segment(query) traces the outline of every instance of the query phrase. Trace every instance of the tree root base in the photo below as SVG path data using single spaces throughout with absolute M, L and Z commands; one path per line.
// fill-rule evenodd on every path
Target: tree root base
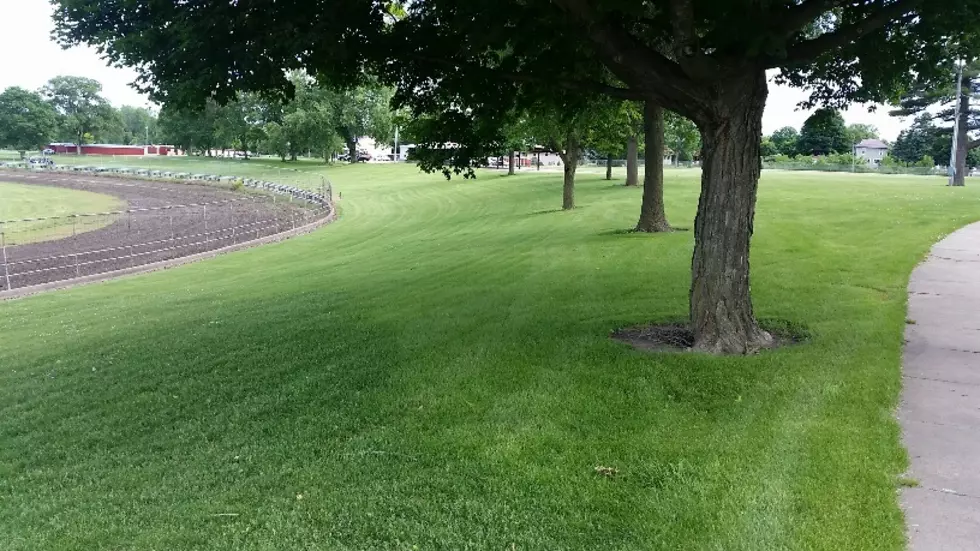
M 804 328 L 794 323 L 781 320 L 765 320 L 759 323 L 761 327 L 753 338 L 739 341 L 731 338 L 725 340 L 711 339 L 696 343 L 694 332 L 688 323 L 669 323 L 633 326 L 616 330 L 610 335 L 612 339 L 628 344 L 640 350 L 654 352 L 700 352 L 716 355 L 752 355 L 766 350 L 801 344 L 809 339 L 809 332 Z
M 676 230 L 665 221 L 651 224 L 639 224 L 631 231 L 634 233 L 670 233 Z

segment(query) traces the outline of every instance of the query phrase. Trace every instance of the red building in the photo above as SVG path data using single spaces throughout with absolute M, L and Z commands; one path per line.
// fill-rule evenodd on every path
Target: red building
M 47 147 L 57 154 L 105 155 L 128 156 L 159 155 L 168 155 L 175 151 L 173 146 L 161 145 L 160 146 L 152 145 L 145 146 L 141 145 L 92 144 L 86 144 L 79 147 L 71 143 L 52 143 Z

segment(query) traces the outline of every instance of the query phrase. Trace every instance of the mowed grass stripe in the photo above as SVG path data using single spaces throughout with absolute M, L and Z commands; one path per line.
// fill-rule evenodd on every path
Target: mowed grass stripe
M 980 195 L 973 188 L 949 189 L 939 179 L 852 177 L 766 172 L 762 182 L 753 254 L 753 289 L 758 314 L 806 324 L 814 336 L 808 344 L 747 358 L 642 354 L 607 339 L 610 330 L 624 324 L 685 317 L 693 233 L 651 236 L 616 233 L 635 224 L 641 190 L 616 187 L 594 175 L 581 177 L 574 212 L 550 212 L 560 205 L 560 174 L 482 175 L 476 182 L 447 182 L 404 165 L 328 168 L 330 178 L 344 194 L 340 220 L 314 234 L 168 271 L 0 304 L 0 497 L 0 536 L 12 548 L 343 549 L 901 549 L 905 540 L 894 488 L 906 462 L 891 413 L 897 398 L 906 283 L 911 268 L 938 236 L 980 216 Z M 692 228 L 698 189 L 696 172 L 667 171 L 667 208 L 673 224 Z M 619 469 L 612 479 L 593 472 L 600 465 Z

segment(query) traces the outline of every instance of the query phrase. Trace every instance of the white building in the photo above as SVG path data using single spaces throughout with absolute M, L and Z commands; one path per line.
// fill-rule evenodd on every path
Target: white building
M 889 146 L 880 140 L 876 139 L 865 139 L 853 146 L 853 151 L 854 155 L 863 159 L 870 165 L 874 166 L 878 166 L 883 158 L 888 154 Z

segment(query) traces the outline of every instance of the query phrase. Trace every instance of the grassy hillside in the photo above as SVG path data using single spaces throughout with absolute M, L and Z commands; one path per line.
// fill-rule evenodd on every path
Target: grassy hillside
M 2 229 L 6 234 L 7 244 L 19 244 L 60 238 L 72 234 L 73 220 L 64 218 L 27 222 L 8 222 L 31 218 L 58 217 L 70 214 L 105 212 L 125 208 L 125 202 L 112 196 L 84 191 L 53 187 L 0 182 L 0 221 L 7 221 Z M 85 218 L 77 224 L 76 231 L 91 231 L 112 223 L 112 217 Z
M 808 344 L 745 358 L 640 353 L 608 339 L 609 330 L 628 324 L 685 317 L 693 233 L 651 236 L 623 234 L 638 214 L 640 190 L 622 188 L 593 176 L 581 178 L 576 211 L 560 213 L 561 175 L 482 176 L 475 182 L 420 175 L 410 166 L 372 166 L 330 168 L 328 174 L 343 197 L 340 220 L 314 234 L 172 270 L 0 304 L 0 537 L 6 549 L 399 549 L 745 549 L 901 549 L 905 540 L 894 489 L 905 462 L 892 412 L 898 393 L 907 276 L 934 240 L 980 215 L 980 193 L 974 188 L 945 188 L 941 179 L 766 172 L 761 188 L 753 253 L 753 289 L 758 315 L 803 323 L 814 336 Z M 668 172 L 667 205 L 672 224 L 691 228 L 698 190 L 695 172 Z M 615 467 L 616 476 L 597 475 L 596 467 Z

